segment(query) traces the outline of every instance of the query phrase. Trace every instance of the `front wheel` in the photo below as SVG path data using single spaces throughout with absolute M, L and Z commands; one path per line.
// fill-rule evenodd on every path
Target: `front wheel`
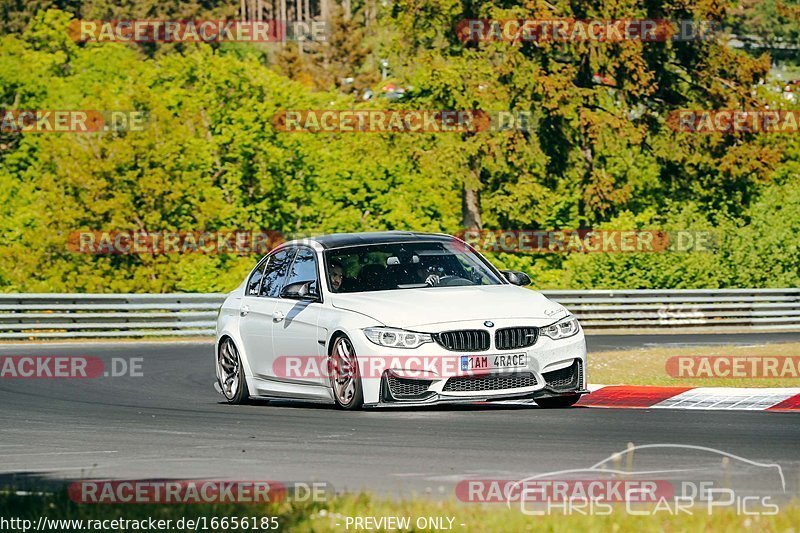
M 568 395 L 535 399 L 535 401 L 540 408 L 564 408 L 572 406 L 580 399 L 580 395 L 577 394 L 573 395 Z
M 237 349 L 232 339 L 226 338 L 219 347 L 217 361 L 217 375 L 219 384 L 223 395 L 229 404 L 242 404 L 247 402 L 249 398 L 249 393 L 244 375 L 241 359 Z
M 336 337 L 332 345 L 329 357 L 330 370 L 329 375 L 334 397 L 338 407 L 347 410 L 359 410 L 363 404 L 363 392 L 358 364 L 354 348 L 348 338 L 344 336 Z

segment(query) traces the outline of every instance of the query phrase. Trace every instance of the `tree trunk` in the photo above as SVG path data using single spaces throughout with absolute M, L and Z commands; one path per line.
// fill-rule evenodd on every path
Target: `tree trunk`
M 586 169 L 581 179 L 582 191 L 586 191 L 590 183 L 594 167 L 594 159 L 593 148 L 589 141 L 587 140 L 581 144 L 580 151 L 586 164 Z M 583 229 L 588 223 L 588 210 L 584 193 L 582 193 L 579 199 L 578 206 L 579 224 Z
M 366 25 L 374 24 L 377 20 L 377 12 L 378 8 L 377 5 L 376 0 L 368 0 L 367 4 L 369 12 L 368 16 L 366 18 Z
M 280 0 L 280 16 L 281 24 L 286 25 L 287 11 L 286 0 Z M 286 44 L 285 33 L 285 29 L 284 31 L 284 38 L 280 41 L 283 48 Z
M 298 22 L 302 21 L 302 0 L 296 0 L 295 5 L 295 15 L 293 23 L 297 29 Z M 304 51 L 303 42 L 302 38 L 299 36 L 297 36 L 297 44 L 299 52 L 302 55 Z
M 479 191 L 481 168 L 479 156 L 470 159 L 469 172 L 464 182 L 462 192 L 462 220 L 464 229 L 469 230 L 478 230 L 482 229 L 482 222 Z

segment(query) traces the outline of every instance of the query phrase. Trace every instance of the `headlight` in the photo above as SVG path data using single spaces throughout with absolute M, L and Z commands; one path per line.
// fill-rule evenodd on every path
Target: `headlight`
M 568 317 L 552 325 L 540 328 L 540 334 L 548 337 L 554 340 L 556 340 L 570 337 L 576 334 L 580 330 L 577 319 L 573 316 L 568 316 Z
M 381 346 L 399 348 L 415 348 L 425 343 L 432 342 L 432 338 L 430 334 L 412 332 L 399 329 L 378 327 L 366 328 L 363 330 L 367 338 L 372 342 Z

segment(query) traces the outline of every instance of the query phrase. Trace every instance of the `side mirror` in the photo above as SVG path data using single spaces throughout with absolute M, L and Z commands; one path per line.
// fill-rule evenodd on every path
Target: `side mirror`
M 293 283 L 285 286 L 279 295 L 283 298 L 314 301 L 319 301 L 319 296 L 315 288 L 311 286 L 317 282 L 312 280 L 313 281 L 302 281 Z
M 526 273 L 518 271 L 508 270 L 500 271 L 508 281 L 512 284 L 519 286 L 526 286 L 531 284 L 532 282 L 530 278 Z

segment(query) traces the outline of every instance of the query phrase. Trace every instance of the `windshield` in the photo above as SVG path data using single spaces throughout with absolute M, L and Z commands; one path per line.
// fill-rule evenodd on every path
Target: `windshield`
M 456 286 L 495 285 L 502 284 L 500 278 L 474 253 L 458 241 L 448 242 L 422 242 L 369 245 L 336 249 L 325 252 L 325 263 L 329 288 L 332 292 L 345 293 L 417 288 Z

